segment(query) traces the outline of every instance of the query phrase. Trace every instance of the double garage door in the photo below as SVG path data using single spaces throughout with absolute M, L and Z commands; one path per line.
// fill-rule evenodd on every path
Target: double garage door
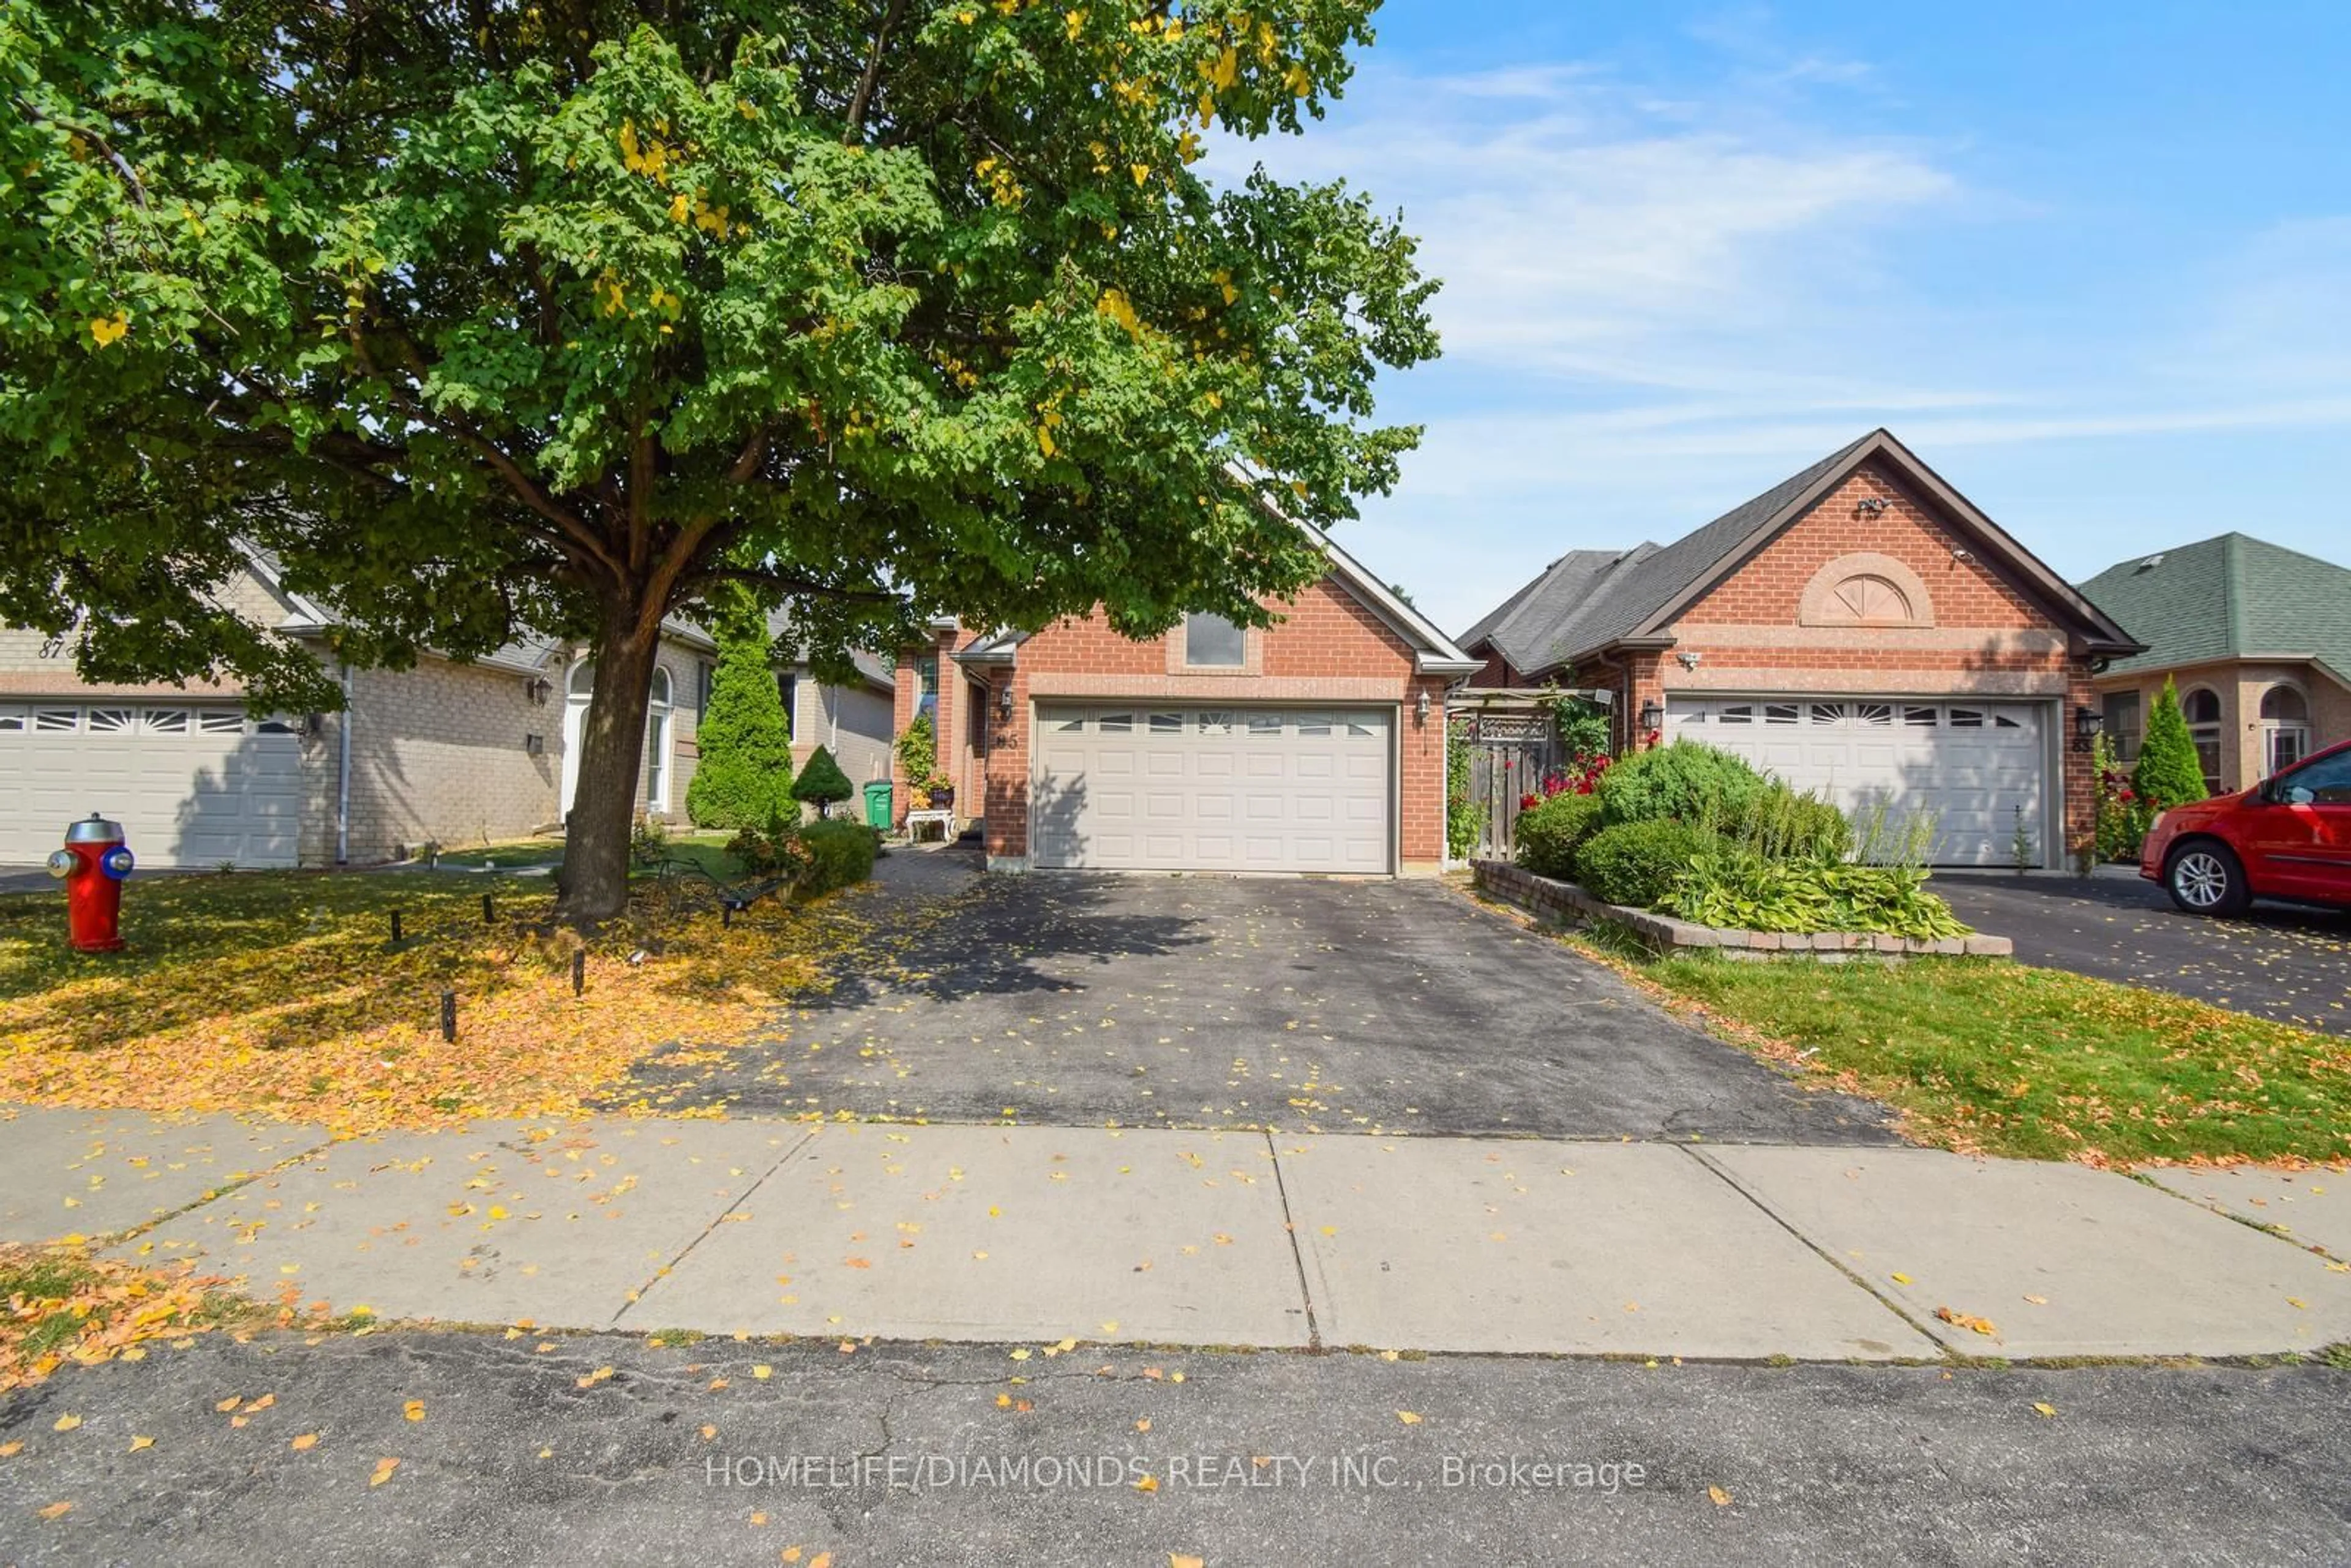
M 1931 861 L 1948 865 L 2011 865 L 2022 833 L 2031 865 L 2053 863 L 2047 829 L 2048 759 L 2041 704 L 1762 697 L 1668 698 L 1668 737 L 1690 737 L 1743 757 L 1797 789 L 1815 791 L 1852 815 L 1883 810 L 1896 824 L 1921 812 L 1935 823 Z
M 96 811 L 121 823 L 138 862 L 150 866 L 283 867 L 296 864 L 300 795 L 299 738 L 290 725 L 275 719 L 255 723 L 240 706 L 130 702 L 0 703 L 0 863 L 37 863 L 61 845 L 68 823 Z
M 1042 706 L 1037 715 L 1030 816 L 1032 862 L 1040 868 L 1388 873 L 1395 838 L 1394 710 L 1385 708 L 1157 707 L 1100 704 Z

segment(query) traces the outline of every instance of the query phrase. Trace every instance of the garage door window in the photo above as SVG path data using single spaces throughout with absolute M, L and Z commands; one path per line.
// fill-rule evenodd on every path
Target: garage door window
M 209 709 L 199 712 L 197 723 L 199 732 L 206 734 L 242 734 L 246 718 L 241 709 Z
M 0 706 L 0 733 L 22 733 L 28 727 L 28 711 L 20 706 Z
M 37 732 L 73 732 L 78 730 L 80 714 L 78 708 L 46 708 L 35 711 L 33 727 Z
M 1278 737 L 1282 733 L 1283 724 L 1282 716 L 1275 713 L 1256 713 L 1249 716 L 1247 721 L 1247 731 L 1250 736 L 1269 737 Z
M 188 710 L 179 709 L 156 708 L 148 710 L 144 716 L 143 727 L 149 733 L 166 734 L 187 734 L 190 728 L 190 715 Z

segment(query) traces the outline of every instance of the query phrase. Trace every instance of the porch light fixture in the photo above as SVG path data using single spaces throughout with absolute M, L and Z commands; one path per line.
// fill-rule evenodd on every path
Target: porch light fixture
M 2088 739 L 2097 736 L 2103 728 L 2103 712 L 2087 706 L 2077 706 L 2074 713 L 2075 733 L 2082 738 Z
M 533 706 L 545 706 L 551 692 L 551 684 L 543 677 L 531 677 L 526 681 L 525 685 L 527 700 Z
M 1425 690 L 1417 694 L 1415 707 L 1416 723 L 1424 727 L 1427 721 L 1431 706 L 1428 695 Z
M 997 689 L 997 705 L 999 716 L 1008 720 L 1013 712 L 1014 699 L 1011 685 L 1008 682 Z
M 1645 702 L 1638 713 L 1638 726 L 1643 732 L 1656 731 L 1661 728 L 1664 717 L 1664 711 L 1661 705 L 1654 698 Z

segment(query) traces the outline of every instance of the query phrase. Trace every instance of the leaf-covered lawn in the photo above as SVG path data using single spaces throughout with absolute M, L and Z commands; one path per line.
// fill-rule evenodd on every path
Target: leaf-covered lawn
M 871 925 L 851 902 L 833 897 L 797 909 L 762 901 L 722 929 L 709 889 L 681 884 L 676 901 L 643 889 L 630 915 L 588 944 L 585 995 L 572 996 L 569 960 L 580 939 L 548 925 L 554 888 L 549 880 L 405 873 L 287 873 L 138 878 L 126 892 L 123 954 L 78 956 L 65 945 L 62 901 L 55 893 L 0 896 L 0 1102 L 186 1112 L 239 1111 L 323 1124 L 339 1133 L 573 1112 L 590 1095 L 621 1093 L 631 1061 L 659 1047 L 736 1041 L 793 994 L 824 986 L 829 964 L 859 947 Z M 459 1034 L 453 1046 L 439 1034 L 442 990 L 459 994 Z M 387 919 L 401 911 L 406 940 L 393 948 Z M 497 924 L 483 925 L 481 898 L 496 897 Z
M 1936 1145 L 2000 1155 L 2116 1162 L 2351 1158 L 2351 1041 L 2233 1013 L 2192 999 L 1996 959 L 1918 959 L 1897 965 L 1741 962 L 1684 956 L 1637 966 L 1632 971 L 1726 1023 L 1725 1034 L 1782 1059 L 1842 1077 L 1852 1089 L 1899 1107 L 1913 1134 Z
M 269 1322 L 263 1311 L 244 1300 L 212 1293 L 221 1281 L 196 1277 L 192 1264 L 153 1268 L 91 1258 L 70 1250 L 0 1246 L 0 1393 L 40 1382 L 61 1366 L 144 1357 L 148 1343 L 163 1338 L 181 1342 L 227 1322 Z M 286 1307 L 280 1320 L 292 1321 L 293 1308 Z M 78 1418 L 69 1414 L 58 1419 L 78 1425 Z

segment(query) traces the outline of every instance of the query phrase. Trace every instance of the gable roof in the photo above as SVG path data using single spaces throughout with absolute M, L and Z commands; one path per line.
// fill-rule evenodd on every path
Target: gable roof
M 1413 650 L 1418 674 L 1465 677 L 1480 667 L 1482 661 L 1472 657 L 1405 600 L 1396 594 L 1317 528 L 1304 520 L 1284 517 L 1313 541 L 1331 565 L 1325 575 L 1368 609 Z M 950 656 L 962 664 L 1008 665 L 1017 663 L 1017 651 L 1031 634 L 1008 628 L 978 634 Z
M 2125 653 L 2139 647 L 2118 624 L 1990 520 L 1882 427 L 1811 465 L 1666 547 L 1645 545 L 1614 557 L 1609 566 L 1587 572 L 1576 562 L 1604 552 L 1572 551 L 1545 573 L 1559 580 L 1546 588 L 1543 579 L 1519 591 L 1462 639 L 1467 645 L 1490 644 L 1524 674 L 1532 675 L 1569 665 L 1621 643 L 1667 644 L 1671 636 L 1662 632 L 1683 609 L 1736 569 L 1865 463 L 1882 459 L 1903 476 L 1955 529 L 1968 536 L 2023 580 L 2050 608 L 2084 635 L 2093 653 Z
M 2081 585 L 2083 591 L 2147 641 L 2146 651 L 2114 660 L 2109 672 L 2152 670 L 2241 658 L 2312 659 L 2327 665 L 2339 680 L 2351 676 L 2351 569 L 2234 532 L 2117 563 Z

